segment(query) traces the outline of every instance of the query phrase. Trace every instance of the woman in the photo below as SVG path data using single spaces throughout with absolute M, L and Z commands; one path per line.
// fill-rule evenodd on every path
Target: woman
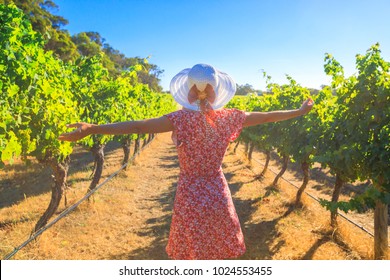
M 172 138 L 177 148 L 180 167 L 180 174 L 176 194 L 168 243 L 166 249 L 170 258 L 177 259 L 222 259 L 238 257 L 245 252 L 244 239 L 228 186 L 221 167 L 223 158 L 229 143 L 237 138 L 243 127 L 251 126 L 269 122 L 275 122 L 289 119 L 303 115 L 309 112 L 314 104 L 311 99 L 304 101 L 300 109 L 268 112 L 245 112 L 235 109 L 226 109 L 222 107 L 234 96 L 236 89 L 235 83 L 230 76 L 207 64 L 198 64 L 190 69 L 184 69 L 173 78 L 170 85 L 171 93 L 176 101 L 183 106 L 183 109 L 158 118 L 138 121 L 132 121 L 102 125 L 79 123 L 68 125 L 77 129 L 72 132 L 61 135 L 59 139 L 67 141 L 75 141 L 92 134 L 130 134 L 157 133 L 173 131 Z

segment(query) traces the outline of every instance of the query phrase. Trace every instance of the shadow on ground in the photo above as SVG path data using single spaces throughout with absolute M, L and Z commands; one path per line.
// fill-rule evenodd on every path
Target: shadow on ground
M 0 208 L 8 207 L 18 203 L 28 197 L 34 196 L 49 192 L 51 191 L 52 178 L 51 177 L 51 169 L 43 166 L 37 163 L 32 163 L 28 165 L 24 163 L 6 167 L 1 171 L 6 173 L 12 170 L 14 173 L 11 180 L 5 176 L 0 179 Z
M 142 237 L 150 237 L 154 240 L 146 247 L 142 247 L 135 250 L 129 251 L 122 254 L 108 256 L 107 259 L 112 259 L 116 260 L 120 259 L 135 260 L 167 260 L 168 256 L 165 250 L 168 241 L 169 231 L 171 223 L 171 219 L 175 194 L 176 193 L 177 183 L 173 183 L 164 194 L 152 195 L 145 199 L 157 202 L 155 207 L 160 209 L 163 214 L 161 216 L 148 219 L 144 227 L 139 230 L 138 235 Z M 169 155 L 160 157 L 158 161 L 160 166 L 163 168 L 168 168 L 179 169 L 178 160 L 175 147 L 169 149 Z M 178 177 L 170 175 L 167 179 L 173 178 L 178 179 Z

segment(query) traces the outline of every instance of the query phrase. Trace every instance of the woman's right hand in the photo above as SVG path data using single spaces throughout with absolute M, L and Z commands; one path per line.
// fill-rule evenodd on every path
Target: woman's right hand
M 68 124 L 67 127 L 70 128 L 77 128 L 71 132 L 68 133 L 64 133 L 59 136 L 58 139 L 64 141 L 77 141 L 91 134 L 87 131 L 94 125 L 88 123 L 78 122 L 80 123 Z
M 303 114 L 307 114 L 312 108 L 314 104 L 314 101 L 310 98 L 308 98 L 308 99 L 304 101 L 300 109 L 299 109 L 302 113 Z

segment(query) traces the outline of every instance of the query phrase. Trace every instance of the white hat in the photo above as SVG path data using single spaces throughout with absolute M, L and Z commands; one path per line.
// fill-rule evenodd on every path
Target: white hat
M 227 74 L 218 70 L 211 66 L 206 64 L 197 64 L 191 68 L 186 68 L 173 77 L 170 84 L 170 92 L 175 100 L 184 107 L 193 110 L 200 110 L 197 102 L 190 103 L 189 98 L 188 100 L 190 90 L 194 84 L 199 91 L 203 91 L 209 83 L 212 86 L 216 95 L 214 102 L 210 104 L 213 109 L 218 109 L 226 105 L 236 92 L 236 85 L 232 78 Z

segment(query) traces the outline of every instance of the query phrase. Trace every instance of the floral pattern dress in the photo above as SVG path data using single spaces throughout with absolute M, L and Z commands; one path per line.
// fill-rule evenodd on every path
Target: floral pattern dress
M 166 250 L 170 259 L 223 259 L 232 258 L 242 255 L 245 251 L 245 244 L 238 217 L 234 206 L 229 188 L 221 167 L 223 158 L 230 141 L 234 141 L 240 133 L 245 119 L 245 112 L 235 109 L 221 109 L 204 113 L 200 111 L 190 111 L 184 109 L 165 115 L 173 123 L 174 129 L 172 138 L 177 148 L 180 167 L 180 172 L 175 199 L 169 238 Z

